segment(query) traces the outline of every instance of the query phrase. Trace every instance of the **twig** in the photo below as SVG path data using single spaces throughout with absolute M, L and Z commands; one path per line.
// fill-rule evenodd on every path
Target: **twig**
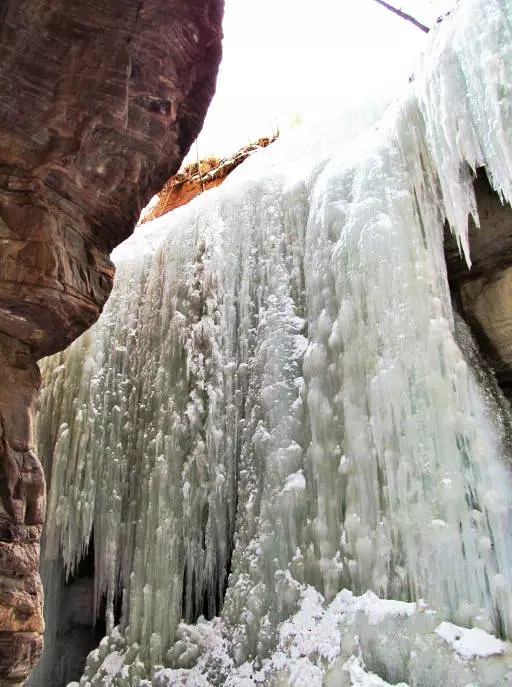
M 430 28 L 423 24 L 414 17 L 404 12 L 400 9 L 393 6 L 389 4 L 383 0 L 375 0 L 376 2 L 402 18 L 410 22 L 422 31 L 426 33 L 430 32 Z
M 205 188 L 205 187 L 201 171 L 201 164 L 199 158 L 197 139 L 196 140 L 196 152 L 197 168 L 200 182 L 202 191 L 204 192 Z

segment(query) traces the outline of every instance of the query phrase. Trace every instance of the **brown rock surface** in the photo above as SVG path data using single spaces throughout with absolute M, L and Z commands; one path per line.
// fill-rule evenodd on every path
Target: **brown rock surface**
M 94 322 L 110 291 L 114 271 L 107 254 L 128 235 L 147 201 L 177 169 L 199 130 L 213 93 L 220 52 L 222 0 L 3 0 L 0 6 L 0 298 L 0 329 L 30 344 L 39 356 L 60 350 Z
M 44 477 L 33 447 L 33 428 L 39 379 L 36 359 L 62 349 L 96 320 L 110 291 L 115 271 L 108 257 L 111 249 L 130 234 L 143 206 L 177 169 L 200 129 L 214 90 L 220 55 L 222 0 L 1 0 L 0 13 L 0 686 L 22 684 L 42 649 L 41 589 L 38 572 L 39 540 L 44 514 Z
M 472 220 L 470 220 L 469 234 L 472 265 L 469 270 L 457 247 L 454 237 L 448 231 L 445 238 L 445 252 L 450 282 L 458 284 L 483 277 L 487 279 L 512 265 L 512 213 L 509 205 L 502 203 L 498 195 L 490 186 L 484 169 L 479 169 L 474 185 L 481 228 L 477 228 Z
M 512 210 L 508 204 L 503 204 L 498 195 L 491 189 L 484 170 L 479 170 L 474 186 L 480 220 L 480 229 L 471 220 L 469 233 L 472 263 L 471 270 L 460 256 L 454 238 L 447 233 L 445 239 L 445 252 L 450 284 L 461 312 L 475 334 L 481 350 L 497 376 L 498 381 L 509 395 L 512 382 Z
M 41 655 L 44 624 L 42 616 L 42 588 L 39 576 L 39 540 L 44 519 L 45 503 L 45 487 L 43 471 L 33 449 L 36 406 L 40 380 L 39 370 L 28 345 L 0 332 L 0 369 L 2 374 L 0 385 L 0 684 L 17 684 L 25 677 L 33 662 Z
M 512 267 L 501 271 L 489 279 L 482 277 L 462 283 L 460 289 L 461 300 L 465 317 L 476 332 L 480 344 L 496 372 L 501 383 L 509 384 L 512 380 Z
M 229 175 L 233 171 L 251 155 L 261 149 L 268 146 L 277 139 L 278 134 L 273 136 L 261 138 L 254 143 L 244 147 L 234 154 L 221 160 L 211 157 L 189 165 L 168 180 L 158 195 L 158 202 L 148 211 L 144 213 L 142 223 L 155 219 L 181 206 L 186 204 L 205 191 L 220 185 Z
M 1 687 L 17 687 L 23 685 L 29 672 L 35 663 L 40 659 L 42 651 L 42 639 L 41 634 L 32 632 L 19 632 L 11 633 L 4 632 L 0 634 L 0 665 L 4 666 L 0 680 Z

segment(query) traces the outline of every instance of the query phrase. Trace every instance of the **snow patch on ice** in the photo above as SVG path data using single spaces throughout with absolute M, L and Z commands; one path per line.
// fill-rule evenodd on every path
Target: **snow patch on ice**
M 125 654 L 122 654 L 116 651 L 114 651 L 107 656 L 101 665 L 100 670 L 102 670 L 109 676 L 113 676 L 119 672 L 124 662 Z
M 342 668 L 349 673 L 351 681 L 351 687 L 408 687 L 408 684 L 402 682 L 392 685 L 373 673 L 367 672 L 361 659 L 355 656 L 351 656 L 345 663 Z
M 287 480 L 283 489 L 283 491 L 302 491 L 306 489 L 306 481 L 302 470 L 298 470 L 298 471 L 288 476 Z
M 476 658 L 483 658 L 504 653 L 506 644 L 492 635 L 479 628 L 463 628 L 449 622 L 443 622 L 434 630 L 441 638 L 452 646 L 454 650 L 463 658 L 469 660 Z
M 417 604 L 415 603 L 389 599 L 381 599 L 371 591 L 368 591 L 359 597 L 353 597 L 353 604 L 352 609 L 356 612 L 364 612 L 368 617 L 370 624 L 375 625 L 387 618 L 395 616 L 409 616 L 417 611 Z M 340 593 L 349 595 L 346 591 Z

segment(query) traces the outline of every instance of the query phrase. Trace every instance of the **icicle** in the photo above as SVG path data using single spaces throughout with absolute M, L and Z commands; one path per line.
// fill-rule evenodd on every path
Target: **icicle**
M 512 203 L 512 151 L 510 137 L 512 116 L 509 105 L 512 93 L 512 4 L 507 0 L 493 0 L 483 3 L 478 0 L 468 0 L 457 5 L 456 20 L 442 22 L 436 34 L 431 48 L 415 81 L 415 94 L 425 122 L 429 148 L 441 186 L 446 216 L 469 265 L 471 264 L 468 240 L 468 215 L 472 215 L 478 227 L 479 222 L 472 182 L 477 167 L 485 166 L 491 184 L 504 200 Z

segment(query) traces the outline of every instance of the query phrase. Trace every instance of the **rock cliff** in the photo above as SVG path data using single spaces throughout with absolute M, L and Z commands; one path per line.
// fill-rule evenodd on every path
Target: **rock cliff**
M 482 353 L 496 374 L 497 380 L 507 396 L 512 399 L 512 212 L 508 203 L 503 203 L 497 193 L 491 188 L 484 170 L 479 169 L 475 179 L 474 186 L 478 209 L 480 228 L 476 227 L 471 219 L 469 231 L 472 265 L 470 270 L 460 255 L 454 238 L 447 229 L 445 237 L 445 252 L 450 286 L 457 308 L 472 329 Z
M 221 54 L 222 0 L 2 0 L 0 8 L 0 369 L 0 686 L 22 684 L 42 649 L 42 592 L 38 572 L 39 540 L 44 517 L 44 475 L 33 449 L 33 430 L 39 381 L 38 358 L 62 349 L 96 320 L 110 292 L 115 271 L 108 257 L 112 248 L 129 235 L 145 203 L 177 169 L 199 131 L 212 96 Z

